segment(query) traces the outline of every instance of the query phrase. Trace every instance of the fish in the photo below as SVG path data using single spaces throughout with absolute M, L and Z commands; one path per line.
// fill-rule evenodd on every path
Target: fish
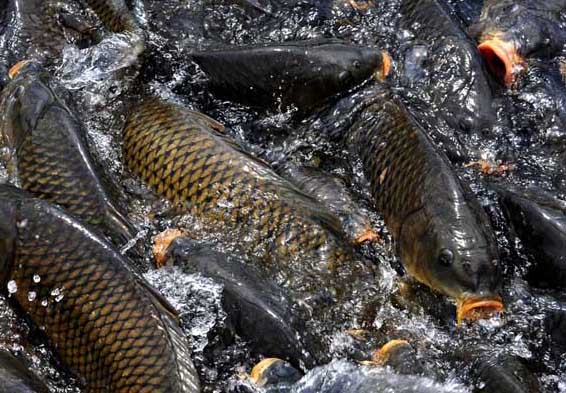
M 188 214 L 197 219 L 210 230 L 221 235 L 224 243 L 238 238 L 238 246 L 246 255 L 255 257 L 264 273 L 272 274 L 276 284 L 304 294 L 333 288 L 332 299 L 338 299 L 352 292 L 348 285 L 357 286 L 364 282 L 371 286 L 376 279 L 376 272 L 364 259 L 359 259 L 341 231 L 339 219 L 313 199 L 276 174 L 270 166 L 248 153 L 224 132 L 219 131 L 218 122 L 199 113 L 154 97 L 147 97 L 134 106 L 126 121 L 123 132 L 123 156 L 126 165 L 133 174 L 138 176 L 160 196 L 166 198 L 180 213 Z
M 532 57 L 539 57 L 546 59 L 562 53 L 566 40 L 566 33 L 562 16 L 566 8 L 566 0 L 546 0 L 542 2 L 538 2 L 527 0 L 485 0 L 479 21 L 470 27 L 469 31 L 478 41 L 478 49 L 488 66 L 492 74 L 503 84 L 508 87 L 513 87 L 528 69 L 528 59 Z
M 9 352 L 5 350 L 0 350 L 0 393 L 49 393 L 49 390 L 46 385 L 25 366 L 22 362 Z
M 3 290 L 20 312 L 42 331 L 56 354 L 88 392 L 110 393 L 127 392 L 142 392 L 195 393 L 200 391 L 198 376 L 191 360 L 189 347 L 173 309 L 149 284 L 129 270 L 124 257 L 108 243 L 61 209 L 10 185 L 0 185 L 0 241 L 1 283 Z
M 429 96 L 430 103 L 445 121 L 454 129 L 464 134 L 484 135 L 490 133 L 497 119 L 489 76 L 473 40 L 467 34 L 446 4 L 436 0 L 403 0 L 400 7 L 401 17 L 400 27 L 413 32 L 415 39 L 412 44 L 418 51 L 426 71 L 422 77 L 408 83 L 407 88 L 424 96 Z M 415 57 L 411 48 L 408 53 L 407 57 Z M 411 63 L 404 68 L 411 69 Z
M 294 304 L 289 294 L 274 284 L 268 277 L 264 277 L 252 264 L 247 264 L 235 257 L 216 251 L 209 244 L 200 244 L 186 237 L 175 237 L 166 252 L 174 266 L 180 266 L 186 273 L 198 273 L 223 285 L 222 298 L 222 305 L 238 335 L 245 338 L 255 352 L 260 354 L 279 357 L 286 360 L 301 368 L 313 368 L 316 362 L 305 340 L 304 323 L 295 315 Z
M 534 285 L 561 289 L 566 285 L 566 201 L 561 200 L 541 190 L 533 189 L 522 190 L 505 184 L 495 185 L 491 187 L 496 190 L 503 211 L 514 231 L 524 245 L 528 253 L 532 255 L 533 260 L 526 277 L 529 282 Z
M 331 97 L 347 91 L 369 79 L 374 75 L 380 79 L 385 79 L 391 68 L 391 60 L 388 54 L 375 48 L 355 46 L 344 41 L 316 39 L 318 40 L 293 41 L 276 44 L 263 44 L 253 46 L 204 51 L 195 53 L 191 56 L 208 77 L 212 88 L 215 92 L 243 104 L 265 108 L 282 108 L 295 107 L 302 111 L 307 111 L 321 104 Z
M 5 18 L 7 22 L 4 33 L 0 38 L 0 88 L 9 82 L 8 71 L 10 67 L 25 58 L 35 58 L 43 62 L 48 63 L 58 56 L 68 41 L 63 30 L 59 25 L 58 14 L 59 9 L 55 2 L 42 0 L 5 0 Z
M 11 174 L 11 180 L 33 195 L 58 205 L 82 221 L 99 229 L 119 242 L 125 242 L 133 238 L 137 231 L 117 206 L 101 177 L 102 172 L 95 163 L 87 147 L 85 126 L 81 122 L 77 113 L 68 105 L 69 99 L 67 91 L 58 84 L 56 79 L 46 72 L 42 65 L 34 61 L 25 61 L 16 65 L 11 71 L 13 79 L 5 89 L 0 100 L 0 125 L 2 146 L 7 148 L 11 151 L 5 162 Z
M 108 29 L 113 33 L 132 32 L 139 32 L 141 28 L 138 23 L 133 14 L 128 7 L 125 0 L 86 0 L 86 2 L 94 11 Z
M 470 189 L 461 182 L 443 153 L 437 150 L 429 137 L 401 102 L 397 96 L 386 88 L 377 89 L 372 100 L 361 113 L 351 129 L 346 142 L 359 157 L 368 180 L 377 211 L 381 213 L 392 237 L 396 243 L 397 254 L 409 275 L 427 286 L 456 300 L 458 325 L 464 319 L 474 319 L 478 311 L 502 311 L 503 305 L 497 292 L 501 279 L 501 274 L 495 237 L 486 214 Z
M 419 363 L 415 349 L 405 340 L 395 339 L 388 342 L 373 354 L 372 362 L 377 365 L 389 367 L 400 374 L 411 375 L 419 375 L 424 373 L 422 364 Z
M 278 171 L 281 175 L 288 179 L 308 195 L 312 196 L 329 208 L 329 210 L 339 217 L 344 231 L 353 244 L 357 244 L 367 241 L 374 241 L 379 239 L 379 235 L 372 229 L 368 211 L 364 208 L 358 207 L 354 201 L 343 180 L 338 177 L 325 172 L 318 168 L 307 166 L 298 166 L 291 164 L 285 164 Z
M 475 391 L 485 393 L 539 393 L 543 391 L 537 379 L 529 369 L 526 364 L 525 360 L 515 355 L 505 353 L 501 354 L 491 353 L 486 353 L 474 362 L 472 368 L 472 372 L 475 377 Z

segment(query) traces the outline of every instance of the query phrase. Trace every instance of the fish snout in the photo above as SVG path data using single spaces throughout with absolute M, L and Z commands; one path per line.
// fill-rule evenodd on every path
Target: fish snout
M 460 326 L 464 320 L 476 321 L 482 319 L 488 319 L 497 314 L 504 312 L 504 306 L 500 296 L 490 291 L 483 291 L 473 294 L 465 294 L 457 299 L 457 325 Z
M 521 55 L 514 41 L 501 37 L 501 34 L 495 34 L 480 43 L 478 47 L 480 54 L 486 63 L 490 71 L 495 77 L 499 81 L 508 87 L 512 87 L 517 82 L 518 78 L 526 72 L 527 68 L 527 63 Z

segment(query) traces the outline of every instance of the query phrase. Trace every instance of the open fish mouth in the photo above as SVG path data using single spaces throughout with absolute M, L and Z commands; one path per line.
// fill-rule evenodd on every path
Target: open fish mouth
M 495 77 L 507 86 L 510 87 L 514 85 L 520 75 L 526 72 L 527 66 L 525 61 L 518 51 L 515 45 L 512 41 L 504 40 L 495 35 L 479 44 L 478 49 L 481 55 L 486 62 L 488 67 Z
M 392 64 L 392 61 L 390 56 L 387 51 L 383 51 L 381 52 L 382 60 L 381 65 L 375 73 L 374 75 L 377 80 L 381 82 L 385 81 L 385 80 L 390 73 Z
M 8 75 L 10 79 L 14 79 L 15 77 L 26 64 L 29 63 L 29 60 L 22 60 L 18 62 L 11 67 L 8 73 Z
M 464 320 L 476 321 L 475 320 L 491 318 L 494 314 L 498 314 L 504 312 L 504 307 L 500 297 L 486 298 L 473 298 L 458 300 L 457 304 L 457 323 L 459 327 Z

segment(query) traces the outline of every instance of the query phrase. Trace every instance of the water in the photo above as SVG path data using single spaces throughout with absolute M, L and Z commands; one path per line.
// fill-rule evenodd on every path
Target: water
M 135 51 L 123 55 L 123 47 L 138 48 L 137 36 L 108 35 L 98 48 L 80 49 L 70 46 L 65 49 L 62 62 L 54 71 L 70 91 L 81 118 L 87 125 L 89 147 L 115 187 L 120 200 L 127 208 L 129 217 L 141 231 L 136 241 L 143 241 L 147 260 L 151 259 L 150 247 L 153 236 L 164 229 L 180 223 L 190 229 L 193 237 L 209 241 L 217 238 L 192 217 L 171 217 L 169 204 L 158 199 L 123 167 L 120 146 L 122 128 L 128 108 L 135 104 L 144 89 L 203 112 L 225 124 L 228 133 L 257 155 L 274 164 L 289 161 L 319 166 L 346 179 L 357 203 L 364 208 L 373 206 L 360 164 L 347 149 L 312 130 L 344 127 L 349 114 L 330 110 L 300 118 L 294 109 L 282 108 L 267 112 L 243 107 L 217 98 L 208 91 L 205 76 L 187 57 L 191 51 L 213 46 L 248 44 L 323 37 L 337 37 L 388 50 L 395 61 L 394 71 L 398 69 L 404 42 L 412 34 L 399 28 L 399 0 L 376 0 L 366 12 L 354 11 L 346 1 L 272 1 L 268 13 L 259 11 L 244 0 L 237 2 L 214 0 L 147 0 L 136 10 L 145 20 L 146 39 L 145 66 L 129 67 L 137 57 Z M 438 381 L 416 379 L 414 386 L 436 391 L 465 392 L 471 389 L 462 379 L 462 372 L 471 366 L 466 363 L 459 369 L 443 355 L 469 343 L 487 342 L 496 353 L 506 351 L 533 361 L 545 392 L 566 392 L 566 360 L 563 354 L 552 352 L 543 333 L 548 312 L 564 308 L 563 298 L 551 291 L 533 289 L 521 278 L 528 264 L 533 263 L 517 241 L 511 239 L 496 201 L 496 196 L 486 185 L 486 178 L 474 167 L 455 162 L 455 169 L 469 182 L 493 220 L 505 269 L 504 297 L 506 310 L 502 317 L 459 328 L 455 327 L 453 303 L 399 277 L 392 242 L 380 216 L 371 212 L 371 223 L 383 239 L 382 243 L 362 246 L 362 253 L 380 265 L 383 277 L 380 286 L 388 296 L 377 312 L 373 327 L 392 338 L 409 336 L 434 370 Z M 421 114 L 423 122 L 435 140 L 457 145 L 470 156 L 470 160 L 502 158 L 513 162 L 514 169 L 501 175 L 508 181 L 520 185 L 535 185 L 565 196 L 566 186 L 563 165 L 566 137 L 561 102 L 565 97 L 562 79 L 547 76 L 540 67 L 532 67 L 519 90 L 497 92 L 498 125 L 488 138 L 459 138 L 446 124 L 439 126 L 429 97 L 403 88 L 401 79 L 394 74 L 392 84 L 412 110 Z M 223 392 L 232 377 L 249 370 L 261 357 L 251 353 L 243 339 L 234 336 L 221 305 L 221 286 L 204 277 L 186 274 L 174 268 L 146 273 L 145 278 L 165 295 L 178 311 L 184 331 L 190 339 L 205 392 Z M 59 371 L 45 342 L 12 312 L 5 300 L 0 299 L 0 345 L 23 355 L 55 392 L 68 393 L 79 391 L 68 374 Z M 399 377 L 388 371 L 367 371 L 386 386 L 400 386 Z M 338 356 L 354 343 L 350 335 L 342 334 L 334 337 L 332 349 Z M 451 0 L 464 20 L 475 12 L 463 1 Z M 218 248 L 224 251 L 237 250 L 238 238 Z M 330 365 L 331 369 L 349 370 L 347 364 L 337 360 Z M 9 293 L 17 291 L 17 283 L 8 283 Z M 305 385 L 317 378 L 316 372 L 303 381 Z M 52 292 L 52 302 L 65 294 Z M 4 168 L 0 168 L 0 178 L 8 176 Z

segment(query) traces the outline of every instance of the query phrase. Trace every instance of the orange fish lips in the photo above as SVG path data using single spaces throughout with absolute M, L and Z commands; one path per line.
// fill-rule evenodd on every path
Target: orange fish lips
M 11 67 L 8 73 L 9 78 L 12 79 L 16 76 L 23 67 L 24 66 L 30 61 L 28 60 L 22 60 L 18 62 Z
M 377 80 L 381 82 L 385 81 L 390 73 L 392 64 L 392 61 L 390 56 L 386 51 L 382 51 L 381 53 L 382 57 L 382 61 L 381 65 L 374 75 Z
M 526 62 L 519 53 L 515 45 L 512 41 L 506 41 L 495 36 L 482 42 L 478 47 L 479 52 L 486 62 L 492 73 L 503 83 L 509 87 L 513 86 L 519 76 L 525 72 L 527 68 Z
M 501 298 L 497 297 L 492 298 L 469 298 L 462 300 L 458 300 L 457 305 L 457 322 L 458 326 L 461 326 L 462 321 L 467 320 L 475 321 L 481 319 L 490 319 L 494 314 L 498 314 L 504 312 L 504 307 Z

